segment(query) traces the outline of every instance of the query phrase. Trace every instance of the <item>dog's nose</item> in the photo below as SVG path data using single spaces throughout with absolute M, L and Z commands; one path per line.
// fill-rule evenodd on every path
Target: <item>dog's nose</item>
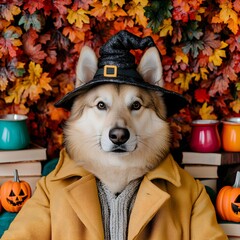
M 129 131 L 127 130 L 129 129 L 123 128 L 114 128 L 110 130 L 109 134 L 109 138 L 114 144 L 119 145 L 123 144 L 129 139 L 130 135 Z

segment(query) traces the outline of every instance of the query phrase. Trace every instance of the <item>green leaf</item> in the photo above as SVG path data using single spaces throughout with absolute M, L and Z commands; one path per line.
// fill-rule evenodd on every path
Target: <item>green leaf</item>
M 199 40 L 203 34 L 202 29 L 199 29 L 198 24 L 198 22 L 196 21 L 190 21 L 186 26 L 183 32 L 183 39 L 193 41 L 191 40 L 195 39 Z
M 149 20 L 148 26 L 147 27 L 151 28 L 154 33 L 157 33 L 159 30 L 160 25 L 162 24 L 163 20 L 172 17 L 171 10 L 173 8 L 171 0 L 160 0 L 162 1 L 156 0 L 152 0 L 149 6 L 144 7 L 145 12 L 144 14 Z
M 44 18 L 39 14 L 35 13 L 31 14 L 33 15 L 28 14 L 24 14 L 20 19 L 18 23 L 18 25 L 23 25 L 24 28 L 27 32 L 30 28 L 31 27 L 37 31 L 40 32 L 42 28 L 45 24 Z
M 187 41 L 185 45 L 182 49 L 185 54 L 187 54 L 191 52 L 192 57 L 195 58 L 199 55 L 199 50 L 203 50 L 204 49 L 204 45 L 203 41 L 199 40 L 194 40 L 196 41 Z

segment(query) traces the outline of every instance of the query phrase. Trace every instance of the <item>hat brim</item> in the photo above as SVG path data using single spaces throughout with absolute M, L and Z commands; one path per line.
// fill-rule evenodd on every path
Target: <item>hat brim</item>
M 115 84 L 123 84 L 135 86 L 154 91 L 158 91 L 162 93 L 162 98 L 163 96 L 167 109 L 167 117 L 171 116 L 176 113 L 181 109 L 185 107 L 188 103 L 188 101 L 181 95 L 175 92 L 171 91 L 168 90 L 158 86 L 150 84 L 146 82 L 137 82 L 133 78 L 132 82 L 130 78 L 126 83 L 126 79 L 109 79 L 103 78 L 105 79 L 95 79 L 85 84 L 78 87 L 72 91 L 66 94 L 64 97 L 54 104 L 55 107 L 59 108 L 63 108 L 70 111 L 73 104 L 74 99 L 78 96 L 82 94 L 86 91 L 95 87 L 99 85 L 112 83 Z

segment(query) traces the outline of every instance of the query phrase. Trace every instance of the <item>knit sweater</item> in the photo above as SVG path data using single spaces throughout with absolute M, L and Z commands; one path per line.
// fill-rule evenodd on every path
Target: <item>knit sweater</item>
M 106 185 L 104 185 L 101 181 L 97 180 L 98 192 L 101 205 L 105 237 L 105 240 L 127 240 L 128 224 L 132 208 L 136 198 L 137 193 L 141 180 L 142 179 L 138 179 L 130 182 L 127 186 L 120 194 L 116 195 L 109 191 Z

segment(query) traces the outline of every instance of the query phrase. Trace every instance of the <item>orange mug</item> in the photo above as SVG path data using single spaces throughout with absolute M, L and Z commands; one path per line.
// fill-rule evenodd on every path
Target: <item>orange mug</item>
M 240 152 L 240 118 L 236 117 L 232 117 L 234 118 L 229 118 L 221 122 L 223 123 L 222 130 L 222 147 L 224 151 L 233 152 Z

